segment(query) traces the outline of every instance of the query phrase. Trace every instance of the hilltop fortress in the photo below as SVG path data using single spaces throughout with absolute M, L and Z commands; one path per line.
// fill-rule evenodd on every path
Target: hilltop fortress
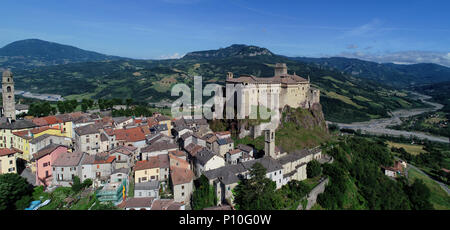
M 274 76 L 261 78 L 250 75 L 241 75 L 237 78 L 233 78 L 233 73 L 228 73 L 226 82 L 227 86 L 230 84 L 234 86 L 240 85 L 242 91 L 241 91 L 240 95 L 235 95 L 235 102 L 241 103 L 240 110 L 247 116 L 250 114 L 252 107 L 263 106 L 267 108 L 279 109 L 283 109 L 286 105 L 295 108 L 301 107 L 307 109 L 311 108 L 313 104 L 320 103 L 320 91 L 310 86 L 310 79 L 305 79 L 295 74 L 288 74 L 286 63 L 276 63 L 274 70 Z

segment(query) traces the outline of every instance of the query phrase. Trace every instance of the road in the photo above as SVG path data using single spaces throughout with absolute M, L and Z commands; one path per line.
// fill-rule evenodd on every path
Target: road
M 373 119 L 369 121 L 363 122 L 356 122 L 348 124 L 342 123 L 336 123 L 341 128 L 356 130 L 360 129 L 364 133 L 368 134 L 381 135 L 385 134 L 387 135 L 398 136 L 402 135 L 406 137 L 413 136 L 421 139 L 425 139 L 438 142 L 450 143 L 449 139 L 448 137 L 436 136 L 430 135 L 422 132 L 414 131 L 408 131 L 396 130 L 387 128 L 388 126 L 401 124 L 402 122 L 400 118 L 412 116 L 427 112 L 434 111 L 441 109 L 443 105 L 427 101 L 432 97 L 421 94 L 415 93 L 419 99 L 428 104 L 432 106 L 432 108 L 425 108 L 405 110 L 406 109 L 397 110 L 390 113 L 391 117 L 389 118 Z M 328 124 L 333 123 L 327 121 Z
M 435 180 L 429 176 L 424 172 L 418 168 L 413 165 L 409 164 L 408 163 L 408 167 L 410 167 L 416 170 L 427 177 L 439 184 L 447 193 L 449 196 L 450 194 L 450 190 L 447 185 L 439 181 Z

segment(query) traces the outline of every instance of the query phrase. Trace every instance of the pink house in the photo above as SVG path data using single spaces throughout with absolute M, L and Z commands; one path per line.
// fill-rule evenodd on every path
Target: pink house
M 61 155 L 68 152 L 66 151 L 68 150 L 67 146 L 56 144 L 51 144 L 36 152 L 33 157 L 36 162 L 36 182 L 37 186 L 43 185 L 45 187 L 51 185 L 52 181 L 52 166 L 54 161 Z

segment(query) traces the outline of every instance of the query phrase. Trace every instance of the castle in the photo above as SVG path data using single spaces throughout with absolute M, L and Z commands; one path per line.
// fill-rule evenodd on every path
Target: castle
M 242 90 L 240 97 L 237 97 L 241 104 L 241 112 L 246 115 L 249 115 L 252 111 L 252 107 L 263 106 L 267 108 L 282 109 L 286 106 L 297 108 L 299 107 L 308 109 L 315 103 L 320 103 L 320 90 L 311 87 L 309 77 L 306 79 L 295 74 L 288 74 L 286 63 L 276 63 L 274 70 L 274 76 L 261 78 L 250 75 L 241 75 L 237 78 L 233 78 L 233 73 L 228 72 L 226 83 L 228 88 L 230 84 L 235 87 L 239 85 Z

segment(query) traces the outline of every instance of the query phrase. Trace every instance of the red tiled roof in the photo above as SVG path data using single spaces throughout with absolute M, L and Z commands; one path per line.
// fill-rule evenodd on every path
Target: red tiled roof
M 0 156 L 4 156 L 15 153 L 20 153 L 21 151 L 17 149 L 13 148 L 0 148 Z
M 123 140 L 129 142 L 135 142 L 145 140 L 145 134 L 140 127 L 136 127 L 134 128 L 122 129 L 118 129 L 114 130 L 114 134 L 116 135 L 116 140 Z
M 167 167 L 168 161 L 169 160 L 163 159 L 168 156 L 165 154 L 163 155 L 155 156 L 151 157 L 147 160 L 140 161 L 136 162 L 135 169 L 135 171 L 143 170 L 147 169 L 158 168 L 162 168 Z
M 242 152 L 242 150 L 238 149 L 234 149 L 229 152 L 231 155 L 236 154 Z
M 185 184 L 193 181 L 194 175 L 194 174 L 191 169 L 186 169 L 175 167 L 171 167 L 171 176 L 173 185 Z
M 45 131 L 51 129 L 55 130 L 59 130 L 60 129 L 55 127 L 43 126 L 45 127 L 40 127 L 29 130 L 32 134 L 37 134 Z M 17 136 L 24 137 L 28 135 L 28 130 L 25 130 L 21 131 L 13 132 L 13 134 Z
M 105 159 L 100 160 L 96 160 L 92 163 L 95 164 L 108 164 L 112 163 L 115 159 L 117 157 L 113 156 L 111 156 Z

